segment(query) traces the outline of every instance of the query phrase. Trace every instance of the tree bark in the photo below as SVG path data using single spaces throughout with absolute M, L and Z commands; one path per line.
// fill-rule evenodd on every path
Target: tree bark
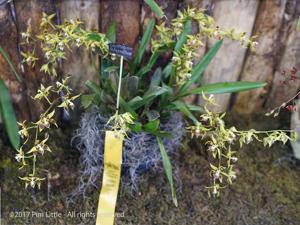
M 208 84 L 209 83 L 222 82 L 237 81 L 241 72 L 247 49 L 240 46 L 239 42 L 225 39 L 223 45 L 205 72 L 204 77 L 204 83 Z M 235 28 L 237 32 L 245 32 L 249 35 L 251 35 L 253 26 L 255 19 L 259 1 L 255 0 L 247 1 L 249 0 L 243 0 L 239 1 L 217 1 L 213 10 L 213 17 L 215 18 L 216 24 L 222 28 Z M 230 94 L 221 94 L 215 96 L 216 99 L 219 106 L 214 108 L 216 111 L 228 109 L 230 98 Z M 214 42 L 210 40 L 208 42 L 208 46 L 212 48 Z
M 117 22 L 117 37 L 116 39 L 118 43 L 125 44 L 135 49 L 137 44 L 139 40 L 140 28 L 140 10 L 141 6 L 139 0 L 114 0 L 116 1 L 103 0 L 101 3 L 101 31 L 106 33 L 107 28 L 111 22 Z
M 71 75 L 73 79 L 70 79 L 70 86 L 76 91 L 83 92 L 86 90 L 85 83 L 88 80 L 95 80 L 97 76 L 97 70 L 94 68 L 93 63 L 97 68 L 99 64 L 98 56 L 94 54 L 86 49 L 79 48 L 75 46 L 72 48 L 72 52 L 68 52 L 67 57 L 63 64 L 63 75 Z M 62 20 L 79 19 L 84 22 L 84 25 L 87 30 L 99 30 L 100 10 L 100 1 L 71 0 L 66 1 L 62 1 L 60 5 L 61 15 Z
M 297 28 L 297 24 L 300 13 L 300 2 L 295 0 L 290 0 L 285 13 L 285 20 L 282 27 L 283 31 L 283 38 L 282 42 L 286 44 L 284 49 L 283 54 L 278 67 L 277 67 L 274 75 L 275 77 L 272 84 L 272 88 L 267 99 L 266 106 L 270 108 L 276 107 L 280 105 L 289 99 L 296 94 L 299 89 L 300 84 L 300 80 L 298 79 L 289 82 L 285 85 L 280 82 L 284 79 L 280 72 L 283 70 L 289 71 L 292 67 L 300 68 L 300 32 Z M 299 77 L 299 69 L 296 75 Z
M 28 109 L 27 100 L 27 96 L 25 87 L 23 83 L 19 82 L 6 61 L 4 57 L 0 53 L 0 77 L 5 83 L 9 90 L 14 106 L 17 116 L 18 120 L 22 121 L 30 119 L 30 113 Z M 8 55 L 12 62 L 15 66 L 20 75 L 20 72 L 17 66 L 19 64 L 17 43 L 18 45 L 17 30 L 15 24 L 13 20 L 11 12 L 9 3 L 3 3 L 0 6 L 0 45 Z
M 262 81 L 271 84 L 273 80 L 273 76 L 276 63 L 278 62 L 281 48 L 280 47 L 281 26 L 285 11 L 287 1 L 277 0 L 271 1 L 262 1 L 258 12 L 258 16 L 255 23 L 254 34 L 258 36 L 258 45 L 255 52 L 251 52 L 247 57 L 240 80 L 247 81 Z M 266 87 L 245 92 L 238 93 L 234 109 L 241 113 L 252 113 L 258 110 L 261 110 L 267 97 L 267 94 L 272 86 L 268 85 Z
M 15 0 L 14 2 L 16 9 L 17 24 L 19 32 L 19 40 L 21 40 L 21 32 L 26 32 L 28 26 L 30 25 L 32 29 L 32 35 L 34 36 L 40 32 L 40 23 L 44 13 L 49 15 L 55 13 L 54 6 L 51 0 L 45 0 L 41 1 L 37 0 L 25 0 L 27 1 L 19 0 Z M 44 74 L 40 72 L 41 65 L 45 63 L 44 59 L 44 55 L 41 50 L 39 46 L 39 42 L 35 42 L 35 54 L 39 59 L 36 63 L 35 67 L 30 67 L 25 65 L 25 70 L 24 77 L 26 84 L 26 94 L 31 114 L 31 120 L 36 120 L 39 116 L 42 111 L 43 111 L 43 107 L 41 103 L 34 100 L 32 98 L 36 93 L 41 83 L 49 85 L 50 80 L 49 76 Z M 30 47 L 26 45 L 22 45 L 21 48 L 23 52 L 33 51 L 33 46 Z

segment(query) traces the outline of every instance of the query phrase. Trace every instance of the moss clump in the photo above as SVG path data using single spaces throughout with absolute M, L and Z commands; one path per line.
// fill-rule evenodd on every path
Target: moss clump
M 119 215 L 116 219 L 116 224 L 170 224 L 174 225 L 191 224 L 216 224 L 229 225 L 233 224 L 264 225 L 280 225 L 285 224 L 298 225 L 300 218 L 300 205 L 299 201 L 300 191 L 300 168 L 284 160 L 290 151 L 288 147 L 276 144 L 270 149 L 265 149 L 260 145 L 251 145 L 238 152 L 240 160 L 237 165 L 238 173 L 238 179 L 233 185 L 223 191 L 219 199 L 208 198 L 205 186 L 209 184 L 208 164 L 205 158 L 203 147 L 194 143 L 191 148 L 180 153 L 174 160 L 179 166 L 179 175 L 182 181 L 180 186 L 177 182 L 179 207 L 175 208 L 168 193 L 167 181 L 162 171 L 160 176 L 151 172 L 144 174 L 144 180 L 139 187 L 140 192 L 132 196 L 129 189 L 123 189 L 119 196 L 117 208 Z M 94 224 L 94 218 L 90 217 L 66 217 L 67 212 L 95 212 L 97 204 L 99 192 L 95 191 L 89 195 L 89 199 L 83 200 L 79 198 L 68 207 L 65 203 L 66 195 L 77 185 L 78 165 L 78 156 L 74 150 L 68 148 L 71 132 L 59 132 L 53 133 L 55 142 L 51 143 L 51 147 L 55 150 L 55 154 L 45 160 L 43 165 L 52 175 L 50 192 L 47 186 L 48 181 L 43 184 L 41 191 L 33 192 L 24 189 L 23 183 L 16 177 L 18 170 L 13 162 L 14 155 L 12 150 L 0 144 L 1 151 L 0 158 L 2 197 L 3 224 L 26 224 L 35 225 L 60 224 L 64 225 L 81 224 Z M 43 212 L 63 212 L 64 218 L 9 218 L 9 212 L 21 210 Z M 276 128 L 280 123 L 272 123 L 272 127 L 262 118 L 247 119 L 233 116 L 231 123 L 241 127 L 250 125 L 256 128 Z M 55 174 L 59 174 L 59 178 L 55 178 Z

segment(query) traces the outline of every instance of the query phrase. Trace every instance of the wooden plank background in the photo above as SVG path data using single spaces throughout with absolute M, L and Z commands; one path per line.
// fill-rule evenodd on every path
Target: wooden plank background
M 240 31 L 245 31 L 249 35 L 258 35 L 258 44 L 256 52 L 250 52 L 246 49 L 239 47 L 237 43 L 226 40 L 219 53 L 205 72 L 204 77 L 204 82 L 209 83 L 225 81 L 265 81 L 269 84 L 265 88 L 232 95 L 217 95 L 220 110 L 232 109 L 242 113 L 251 113 L 265 110 L 269 107 L 277 106 L 299 90 L 300 79 L 288 86 L 281 86 L 281 70 L 288 70 L 293 66 L 300 68 L 300 32 L 296 30 L 296 25 L 300 12 L 300 0 L 156 0 L 162 8 L 169 19 L 175 18 L 177 11 L 188 6 L 205 9 L 208 14 L 213 16 L 220 27 L 233 27 Z M 147 23 L 154 15 L 149 8 L 142 0 L 15 0 L 11 1 L 16 8 L 14 17 L 11 4 L 4 0 L 0 0 L 0 44 L 9 55 L 17 66 L 19 62 L 18 42 L 21 32 L 25 32 L 27 24 L 32 24 L 33 32 L 37 32 L 38 24 L 43 12 L 50 13 L 59 13 L 59 22 L 65 19 L 81 19 L 88 29 L 96 29 L 104 32 L 110 22 L 116 21 L 118 25 L 118 31 L 117 40 L 135 48 Z M 16 107 L 19 119 L 27 119 L 34 118 L 38 111 L 32 102 L 31 97 L 42 82 L 48 82 L 44 75 L 37 70 L 26 68 L 23 72 L 18 68 L 20 73 L 24 79 L 23 83 L 18 82 L 1 56 L 0 57 L 0 77 L 4 79 L 12 95 L 13 100 Z M 97 57 L 90 54 L 83 50 L 74 49 L 68 63 L 64 63 L 62 67 L 62 74 L 72 74 L 75 78 L 72 84 L 75 90 L 84 90 L 84 82 L 96 76 L 91 67 L 91 61 L 98 62 Z M 198 50 L 201 56 L 212 46 L 213 42 L 209 40 L 203 40 L 206 46 Z M 196 100 L 200 105 L 202 100 L 200 98 Z M 198 27 L 194 27 L 195 32 Z

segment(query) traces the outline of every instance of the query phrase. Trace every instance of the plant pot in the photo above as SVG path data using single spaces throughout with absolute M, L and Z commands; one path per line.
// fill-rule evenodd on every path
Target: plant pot
M 108 118 L 103 117 L 95 108 L 83 114 L 80 123 L 80 128 L 76 130 L 75 134 L 72 140 L 72 144 L 78 149 L 81 154 L 80 159 L 80 182 L 76 190 L 76 194 L 80 194 L 84 193 L 92 187 L 99 188 L 103 170 L 103 162 L 104 142 L 106 126 Z M 123 149 L 122 176 L 122 185 L 131 185 L 132 190 L 136 190 L 138 177 L 150 169 L 159 170 L 163 167 L 159 148 L 155 136 L 144 132 L 139 133 L 129 133 L 128 138 L 124 138 Z M 167 153 L 170 156 L 174 155 L 182 141 L 185 129 L 182 115 L 179 113 L 171 113 L 169 118 L 166 119 L 161 122 L 161 130 L 171 132 L 172 136 L 168 138 L 163 138 L 163 142 Z

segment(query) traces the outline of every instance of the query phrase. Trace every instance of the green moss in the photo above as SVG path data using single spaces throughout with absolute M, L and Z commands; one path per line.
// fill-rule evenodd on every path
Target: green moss
M 178 191 L 178 200 L 179 204 L 177 208 L 173 205 L 166 179 L 163 171 L 159 174 L 148 173 L 144 175 L 145 181 L 140 184 L 140 193 L 131 194 L 129 190 L 122 190 L 119 196 L 117 210 L 122 217 L 116 218 L 116 224 L 157 224 L 161 225 L 168 224 L 176 225 L 189 224 L 220 224 L 224 225 L 239 224 L 255 225 L 259 224 L 270 225 L 280 225 L 284 224 L 297 225 L 300 220 L 300 168 L 293 165 L 287 161 L 282 160 L 290 150 L 287 146 L 277 145 L 270 149 L 265 149 L 257 143 L 239 151 L 238 171 L 238 179 L 233 185 L 223 190 L 220 199 L 208 198 L 205 188 L 209 183 L 208 172 L 208 163 L 205 158 L 205 148 L 193 142 L 190 149 L 186 146 L 187 151 L 180 151 L 180 155 L 172 161 L 179 170 L 179 178 L 175 182 L 182 191 Z M 82 219 L 78 217 L 74 218 L 67 217 L 46 219 L 40 218 L 9 218 L 9 212 L 22 209 L 29 211 L 43 212 L 48 211 L 52 212 L 56 211 L 65 214 L 69 211 L 84 212 L 95 212 L 98 199 L 99 189 L 90 194 L 90 199 L 86 200 L 79 199 L 68 207 L 65 203 L 65 196 L 76 186 L 78 174 L 78 154 L 69 148 L 69 139 L 71 129 L 67 132 L 55 131 L 52 145 L 53 153 L 47 156 L 43 163 L 43 167 L 50 171 L 52 176 L 59 174 L 60 178 L 50 181 L 51 188 L 48 196 L 47 182 L 44 183 L 40 191 L 33 192 L 29 190 L 25 190 L 23 184 L 18 179 L 19 172 L 13 159 L 14 155 L 12 150 L 6 147 L 0 146 L 2 152 L 0 159 L 3 214 L 4 218 L 3 225 L 20 224 L 43 225 L 62 224 L 73 225 L 84 221 L 84 224 L 94 224 L 94 218 Z M 259 127 L 259 117 L 252 120 L 240 120 L 239 126 L 252 126 Z M 267 124 L 261 124 L 266 128 Z

